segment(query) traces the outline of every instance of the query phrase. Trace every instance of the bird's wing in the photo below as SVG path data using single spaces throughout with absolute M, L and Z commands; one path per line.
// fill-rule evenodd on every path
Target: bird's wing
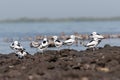
M 92 41 L 88 43 L 87 42 L 86 46 L 93 46 L 97 43 L 94 41 Z
M 75 41 L 71 39 L 70 39 L 63 42 L 66 43 L 71 43 Z

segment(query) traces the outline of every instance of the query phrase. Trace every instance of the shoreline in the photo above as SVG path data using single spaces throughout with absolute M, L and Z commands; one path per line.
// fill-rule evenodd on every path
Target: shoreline
M 34 22 L 85 22 L 90 21 L 88 22 L 102 21 L 120 21 L 120 16 L 115 16 L 117 17 L 80 17 L 76 18 L 72 17 L 64 18 L 33 18 L 23 17 L 15 19 L 2 19 L 1 18 L 0 23 L 13 23 L 26 22 L 24 23 L 28 22 L 26 23 L 31 22 L 29 23 Z

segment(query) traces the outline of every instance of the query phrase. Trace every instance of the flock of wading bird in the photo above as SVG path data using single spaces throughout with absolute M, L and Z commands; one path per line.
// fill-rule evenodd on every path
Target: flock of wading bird
M 94 49 L 93 50 L 93 51 L 97 49 L 97 45 L 102 41 L 103 38 L 104 40 L 104 37 L 96 32 L 92 32 L 90 36 L 88 37 L 90 37 L 90 41 L 88 43 L 84 43 L 81 39 L 80 41 L 80 44 L 85 47 L 90 48 Z M 72 46 L 75 42 L 76 37 L 77 38 L 75 35 L 70 35 L 70 38 L 64 41 L 59 40 L 57 36 L 53 36 L 53 38 L 54 46 L 59 49 L 57 50 L 60 51 L 60 49 L 64 44 L 64 46 L 68 46 L 69 50 L 71 45 Z M 46 51 L 49 45 L 49 41 L 46 36 L 45 36 L 42 41 L 42 42 L 37 41 L 33 41 L 30 43 L 30 47 L 32 48 L 36 48 L 38 52 L 39 51 L 40 53 L 44 53 L 45 49 Z M 10 44 L 10 48 L 15 52 L 17 57 L 21 59 L 29 53 L 25 50 L 25 49 L 18 41 L 14 41 L 14 42 Z

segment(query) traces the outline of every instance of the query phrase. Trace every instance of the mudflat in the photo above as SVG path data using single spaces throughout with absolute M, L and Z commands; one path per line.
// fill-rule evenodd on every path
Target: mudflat
M 58 52 L 59 51 L 53 50 L 49 50 L 44 52 L 44 54 L 39 53 L 35 53 L 34 55 L 29 54 L 22 59 L 18 59 L 15 54 L 15 53 L 4 54 L 0 54 L 0 80 L 120 80 L 120 47 L 118 46 L 111 46 L 107 45 L 94 51 L 91 49 L 87 49 L 83 51 L 79 51 L 71 49 L 63 49 Z

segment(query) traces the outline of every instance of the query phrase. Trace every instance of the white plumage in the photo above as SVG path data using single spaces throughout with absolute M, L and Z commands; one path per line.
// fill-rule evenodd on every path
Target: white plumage
M 70 47 L 75 41 L 75 37 L 76 36 L 72 35 L 69 37 L 71 38 L 63 42 L 63 44 L 69 46 Z
M 104 39 L 104 37 L 96 32 L 92 32 L 92 35 L 91 33 L 90 38 L 94 39 L 95 38 L 99 39 L 100 40 Z
M 17 57 L 21 59 L 28 54 L 25 50 L 20 50 L 16 52 L 16 55 L 19 56 Z
M 10 44 L 10 48 L 13 49 L 18 57 L 18 58 L 22 58 L 27 55 L 27 52 L 25 50 L 18 41 L 14 41 L 14 42 Z
M 40 45 L 40 46 L 37 47 L 39 51 L 41 51 L 43 54 L 43 51 L 47 49 L 49 44 L 49 43 L 46 37 L 45 37 Z
M 86 44 L 86 47 L 93 48 L 97 46 L 100 42 L 100 40 L 96 38 L 94 38 L 94 39 L 90 41 L 90 42 Z
M 59 38 L 57 36 L 53 36 L 55 48 L 56 46 L 58 49 L 58 51 L 61 46 L 62 48 L 63 42 L 57 39 Z
M 18 41 L 14 41 L 14 42 L 10 44 L 10 48 L 14 50 L 15 52 L 19 50 L 23 50 L 24 49 Z
M 47 41 L 46 35 L 41 43 L 39 42 L 32 41 L 30 44 L 30 47 L 37 48 L 37 51 L 41 51 L 39 52 L 43 53 L 43 51 L 47 49 L 49 44 L 48 39 Z
M 36 48 L 40 46 L 40 43 L 37 41 L 33 41 L 30 43 L 30 47 Z
M 102 41 L 97 38 L 95 38 L 93 39 L 89 42 L 86 44 L 82 42 L 81 43 L 84 47 L 93 48 L 94 51 L 97 47 L 97 45 Z

